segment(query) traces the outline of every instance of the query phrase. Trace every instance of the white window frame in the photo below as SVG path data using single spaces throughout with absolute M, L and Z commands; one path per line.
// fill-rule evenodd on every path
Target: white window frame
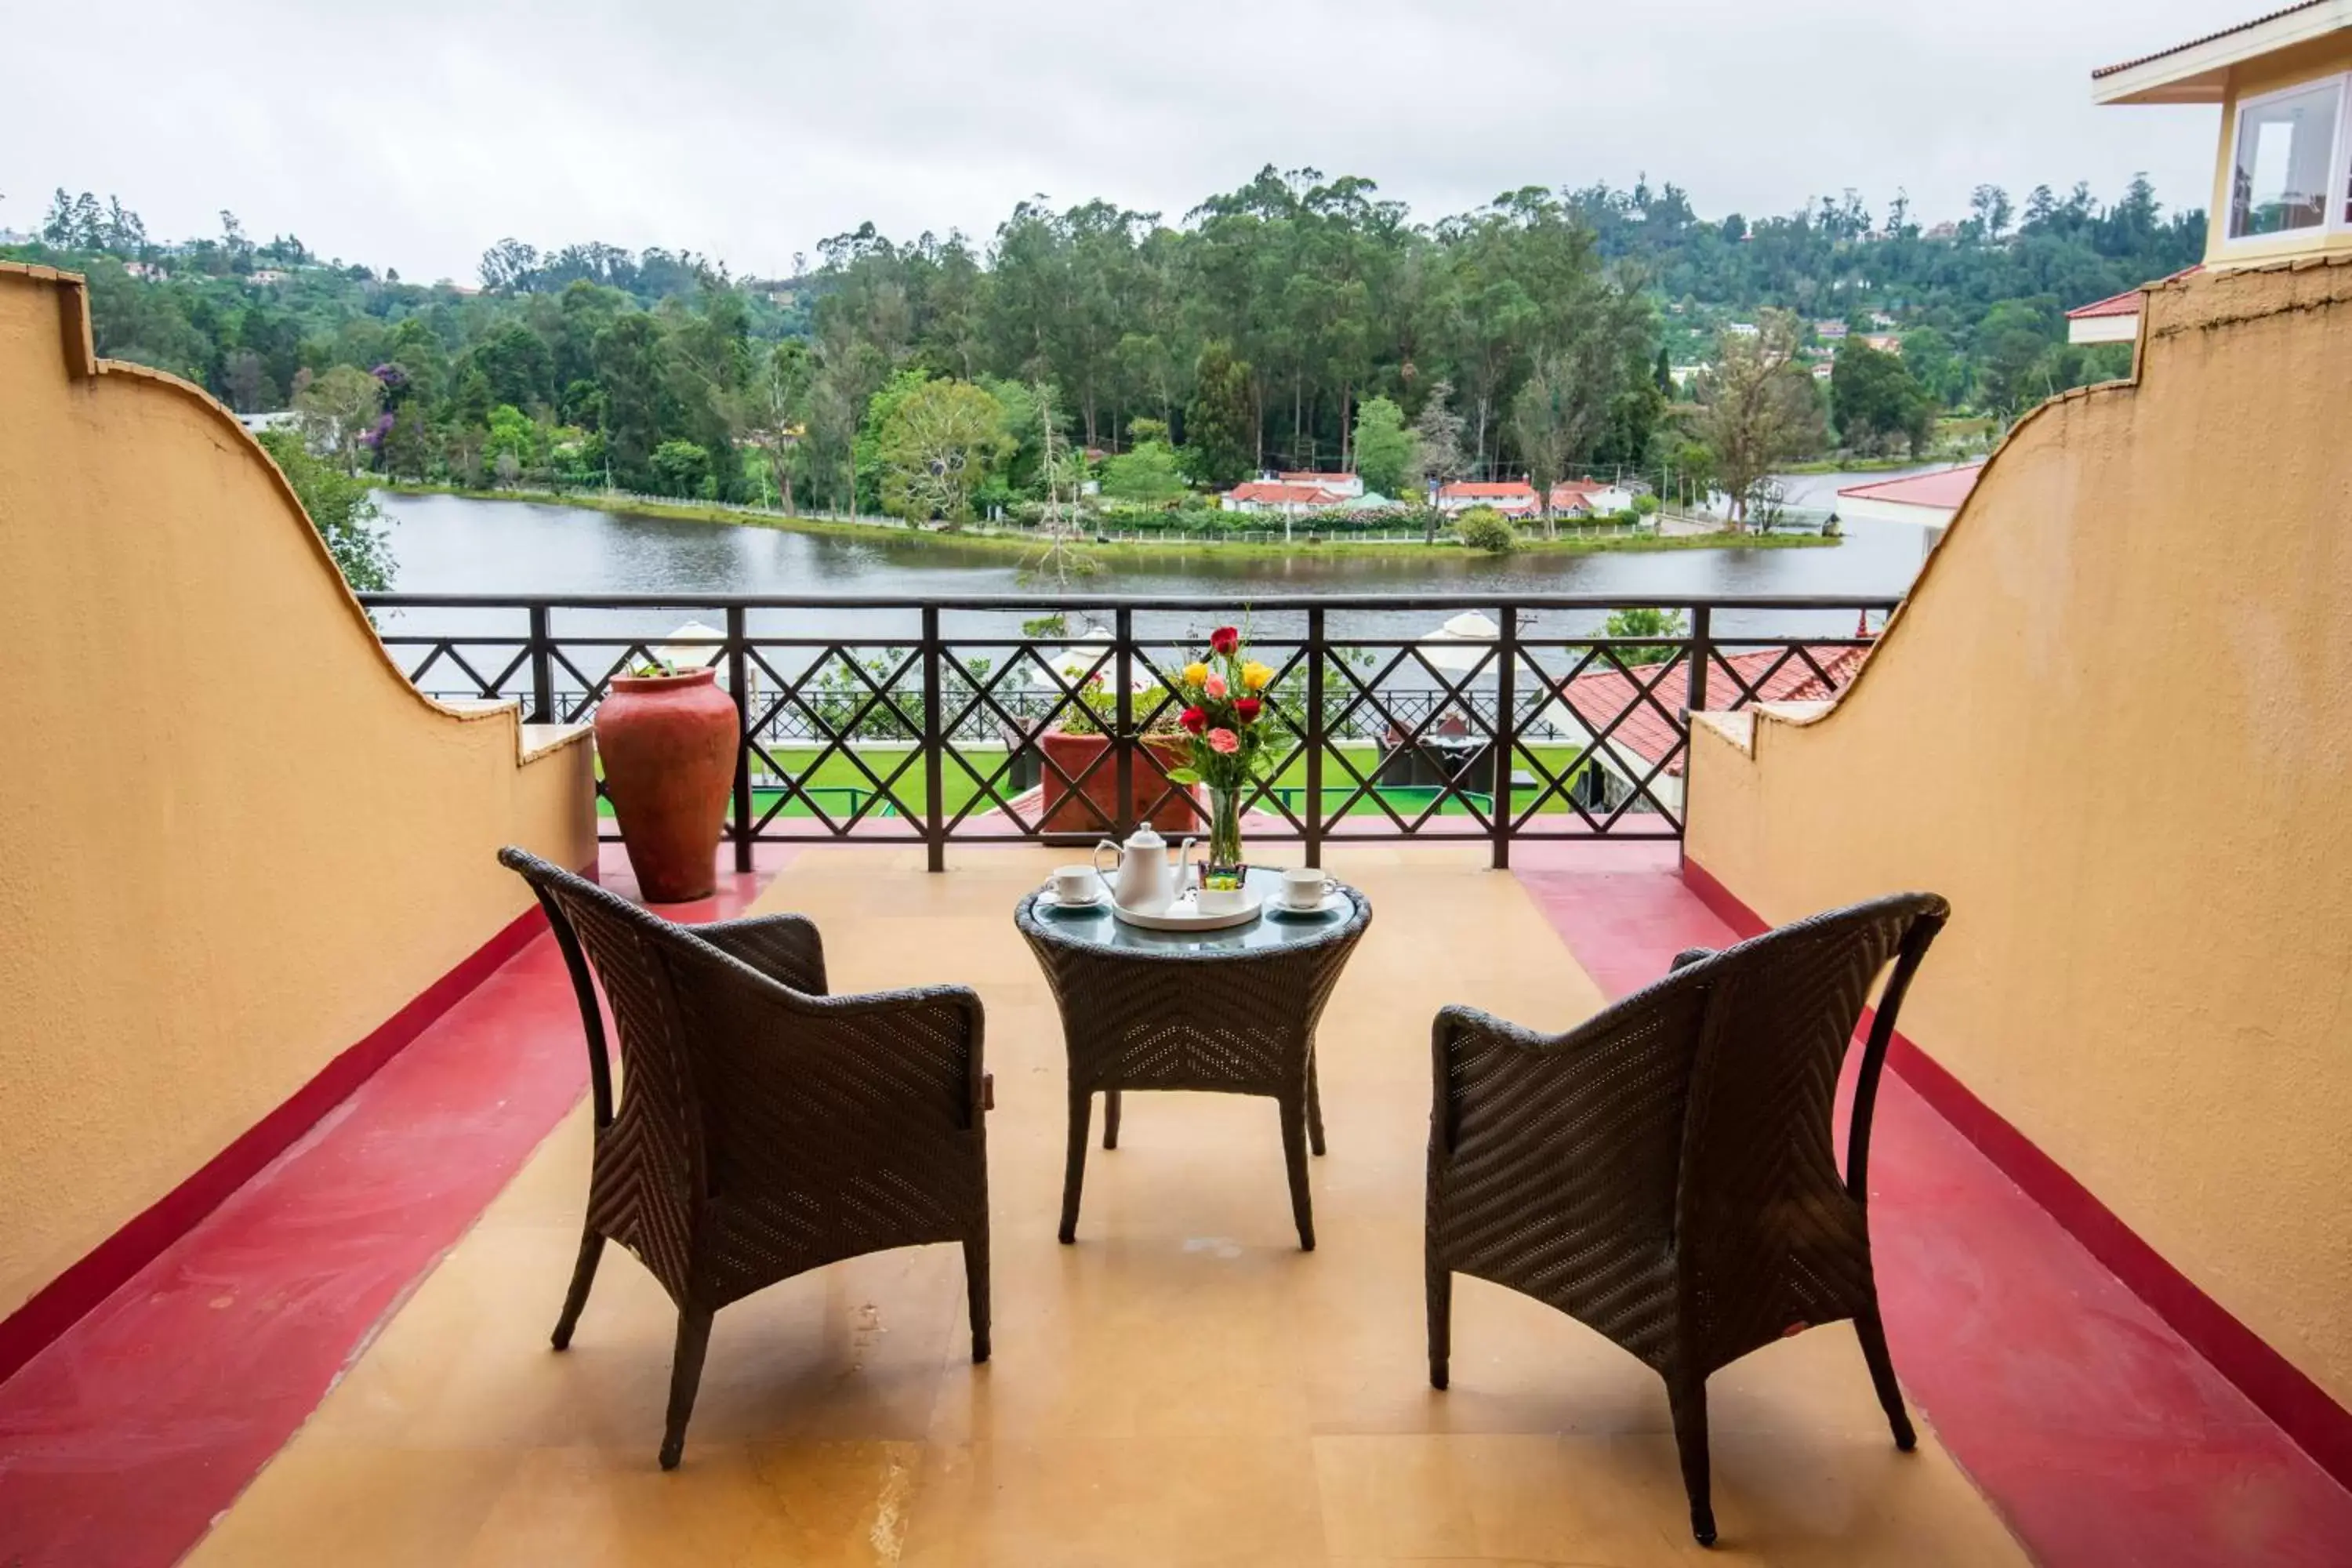
M 2296 82 L 2238 100 L 2233 107 L 2225 166 L 2225 198 L 2221 210 L 2208 220 L 2220 225 L 2223 250 L 2274 250 L 2352 232 L 2352 72 L 2337 72 Z M 2268 103 L 2330 86 L 2336 90 L 2335 140 L 2326 187 L 2327 194 L 2321 225 L 2260 235 L 2232 236 L 2228 231 L 2233 214 L 2236 174 L 2247 112 Z

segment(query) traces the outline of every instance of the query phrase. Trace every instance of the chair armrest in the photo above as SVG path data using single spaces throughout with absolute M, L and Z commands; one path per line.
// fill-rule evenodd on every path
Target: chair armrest
M 1717 950 L 1702 947 L 1693 947 L 1679 952 L 1670 963 L 1669 970 L 1670 973 L 1715 956 Z
M 799 914 L 779 913 L 693 926 L 694 934 L 769 978 L 812 997 L 826 995 L 826 976 L 820 933 L 813 921 Z

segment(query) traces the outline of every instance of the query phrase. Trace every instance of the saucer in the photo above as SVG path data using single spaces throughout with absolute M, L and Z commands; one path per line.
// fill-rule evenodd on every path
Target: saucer
M 1274 899 L 1269 899 L 1264 906 L 1266 916 L 1279 920 L 1300 921 L 1316 920 L 1351 907 L 1346 893 L 1335 889 L 1326 893 L 1317 905 L 1303 909 L 1290 907 Z
M 1101 911 L 1110 907 L 1110 900 L 1107 893 L 1098 892 L 1095 897 L 1084 900 L 1064 901 L 1053 887 L 1047 886 L 1040 890 L 1034 908 L 1041 913 L 1066 912 L 1071 914 Z

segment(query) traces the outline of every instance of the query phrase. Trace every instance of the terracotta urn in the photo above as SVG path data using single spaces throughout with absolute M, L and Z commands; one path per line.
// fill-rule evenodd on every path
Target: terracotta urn
M 593 728 L 605 785 L 643 900 L 652 903 L 681 902 L 709 896 L 716 889 L 716 849 L 729 801 L 740 737 L 736 704 L 717 684 L 715 669 L 700 668 L 672 675 L 615 678 L 596 712 Z

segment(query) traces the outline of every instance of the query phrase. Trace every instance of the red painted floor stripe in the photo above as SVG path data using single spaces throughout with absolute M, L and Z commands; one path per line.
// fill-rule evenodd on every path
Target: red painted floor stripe
M 2040 1561 L 2055 1568 L 2231 1564 L 2342 1565 L 2352 1563 L 2352 1496 L 1898 1077 L 1882 1085 L 1872 1156 L 1874 1241 L 1891 1346 L 1904 1384 L 1946 1444 Z M 1580 963 L 1613 996 L 1657 976 L 1681 946 L 1722 946 L 1739 935 L 1679 880 L 1670 847 L 1643 872 L 1564 850 L 1522 864 L 1520 877 Z
M 307 1417 L 352 1355 L 506 1184 L 585 1089 L 585 1056 L 571 984 L 552 938 L 543 933 L 436 1021 L 293 1146 L 0 1386 L 0 1562 L 11 1568 L 165 1568 L 182 1556 Z M 686 921 L 723 918 L 742 909 L 782 858 L 763 849 L 761 873 L 724 879 L 718 898 L 660 911 Z M 603 861 L 605 885 L 633 891 L 625 861 L 609 851 Z

